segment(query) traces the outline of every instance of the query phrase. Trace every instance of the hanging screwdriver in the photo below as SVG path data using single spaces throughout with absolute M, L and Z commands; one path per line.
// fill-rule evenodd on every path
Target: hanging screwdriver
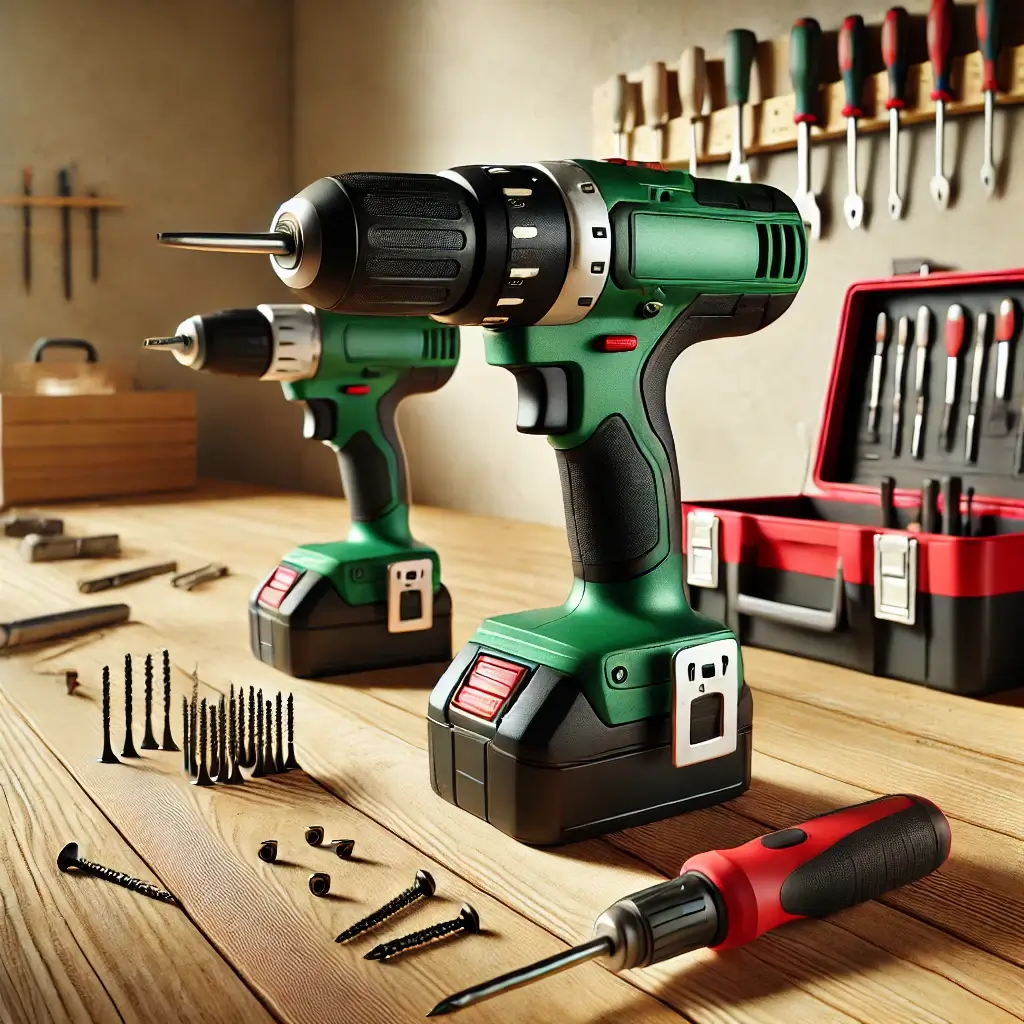
M 32 266 L 31 251 L 32 217 L 32 206 L 27 202 L 22 209 L 22 262 L 23 282 L 26 294 L 31 293 Z M 23 167 L 23 196 L 29 199 L 32 195 L 32 167 Z
M 953 408 L 955 403 L 959 357 L 965 338 L 965 323 L 963 306 L 954 303 L 947 311 L 944 340 L 947 356 L 944 408 L 941 434 L 946 450 L 951 450 L 953 438 L 952 429 Z
M 977 417 L 980 400 L 985 361 L 989 321 L 989 313 L 980 313 L 977 319 L 976 336 L 972 358 L 971 379 L 966 434 L 965 462 L 974 462 L 976 457 L 976 435 Z
M 847 224 L 852 230 L 863 226 L 864 202 L 859 193 L 857 167 L 857 122 L 863 115 L 862 105 L 866 78 L 866 30 L 863 18 L 859 14 L 845 18 L 838 39 L 839 63 L 845 90 L 845 104 L 842 113 L 846 120 L 847 136 L 848 192 L 844 202 L 844 213 Z
M 905 108 L 906 86 L 908 69 L 907 56 L 907 46 L 909 15 L 903 7 L 893 7 L 886 13 L 882 28 L 882 44 L 883 56 L 888 75 L 888 97 L 885 105 L 889 113 L 889 187 L 888 206 L 890 217 L 896 221 L 902 217 L 903 202 L 899 192 L 899 149 L 900 111 Z
M 795 98 L 794 120 L 797 126 L 798 140 L 797 166 L 798 170 L 797 187 L 794 201 L 811 238 L 816 241 L 821 235 L 821 214 L 811 183 L 811 127 L 818 122 L 822 33 L 819 22 L 812 18 L 801 18 L 796 21 L 791 31 L 789 46 L 790 76 Z
M 876 318 L 875 339 L 875 347 L 873 360 L 868 415 L 867 438 L 872 443 L 877 443 L 879 439 L 879 431 L 878 426 L 881 389 L 886 344 L 888 337 L 888 318 L 885 312 L 880 312 Z
M 913 458 L 920 459 L 922 454 L 923 429 L 927 395 L 928 361 L 928 350 L 931 332 L 931 311 L 927 306 L 921 305 L 918 310 L 915 331 L 915 343 L 917 351 L 916 374 L 915 379 L 916 407 L 911 452 Z
M 619 900 L 598 918 L 590 941 L 442 1000 L 426 1016 L 443 1016 L 585 962 L 605 957 L 608 969 L 617 972 L 651 965 L 709 945 L 719 951 L 746 945 L 767 932 L 795 920 L 822 917 L 868 901 L 928 875 L 944 863 L 951 847 L 949 821 L 933 803 L 916 796 L 894 795 L 813 818 L 799 826 L 772 833 L 735 848 L 701 853 L 684 862 L 679 876 Z
M 1000 47 L 999 0 L 979 0 L 976 6 L 976 26 L 979 48 L 983 61 L 984 123 L 984 161 L 981 170 L 981 181 L 987 196 L 991 197 L 995 192 L 996 176 L 994 162 L 994 107 L 998 84 L 996 70 Z
M 735 117 L 731 154 L 726 176 L 729 181 L 750 183 L 751 179 L 750 170 L 745 158 L 744 135 L 744 106 L 749 100 L 751 73 L 756 51 L 757 40 L 754 33 L 745 29 L 734 29 L 727 32 L 724 59 L 727 96 L 727 103 L 735 108 Z
M 998 434 L 1008 429 L 1010 417 L 1009 412 L 1011 348 L 1017 332 L 1017 308 L 1015 300 L 1011 298 L 1004 298 L 1000 303 L 995 326 L 996 355 L 995 400 L 989 419 L 990 429 Z
M 950 182 L 944 172 L 944 143 L 945 105 L 952 100 L 950 85 L 952 38 L 954 7 L 953 0 L 932 0 L 927 20 L 927 33 L 928 49 L 934 80 L 931 97 L 935 104 L 935 171 L 930 183 L 930 193 L 933 200 L 940 209 L 948 207 L 950 196 Z
M 655 159 L 659 161 L 665 157 L 665 146 L 666 130 L 669 117 L 668 103 L 667 68 L 663 62 L 650 62 L 644 68 L 642 74 L 642 93 L 645 124 L 657 134 L 657 151 Z
M 612 75 L 607 86 L 611 94 L 613 131 L 615 138 L 616 157 L 622 158 L 626 156 L 626 145 L 628 133 L 634 128 L 633 119 L 632 99 L 628 80 L 625 74 Z
M 705 96 L 706 76 L 706 62 L 704 49 L 700 47 L 688 47 L 680 56 L 677 75 L 682 118 L 689 123 L 689 173 L 696 177 L 697 171 L 698 138 L 697 123 L 702 117 Z
M 892 405 L 891 438 L 891 452 L 894 458 L 899 454 L 901 441 L 902 408 L 905 383 L 907 348 L 910 330 L 910 317 L 904 316 L 899 319 L 897 326 L 897 336 L 896 359 Z

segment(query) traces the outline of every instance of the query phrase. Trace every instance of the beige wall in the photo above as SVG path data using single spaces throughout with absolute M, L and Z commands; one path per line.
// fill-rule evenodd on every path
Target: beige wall
M 73 220 L 73 300 L 66 303 L 62 293 L 58 212 L 38 210 L 34 214 L 32 294 L 25 296 L 21 272 L 21 213 L 17 208 L 0 209 L 0 280 L 5 290 L 0 310 L 0 359 L 18 362 L 36 336 L 80 336 L 96 341 L 104 357 L 136 361 L 144 384 L 196 388 L 200 394 L 202 471 L 251 479 L 288 479 L 288 450 L 279 442 L 298 433 L 297 412 L 258 384 L 209 379 L 177 367 L 173 360 L 139 351 L 143 336 L 168 332 L 190 313 L 235 304 L 249 304 L 283 292 L 263 261 L 174 252 L 156 246 L 156 231 L 194 228 L 261 229 L 291 185 L 291 5 L 277 0 L 178 0 L 168 4 L 133 0 L 5 0 L 0 3 L 0 140 L 0 195 L 20 195 L 22 166 L 34 166 L 36 194 L 55 194 L 57 168 L 75 161 L 74 189 L 123 199 L 125 209 L 102 216 L 100 280 L 90 282 L 87 214 L 76 211 Z
M 513 5 L 499 0 L 296 0 L 296 179 L 301 184 L 327 173 L 356 169 L 436 170 L 462 162 L 532 160 L 591 154 L 591 99 L 594 83 L 653 58 L 673 61 L 684 45 L 698 44 L 715 54 L 726 29 L 745 25 L 763 38 L 787 34 L 794 17 L 813 11 L 826 30 L 835 28 L 851 6 L 846 0 L 728 0 L 521 0 Z M 1008 196 L 986 203 L 979 193 L 981 123 L 952 126 L 948 145 L 964 187 L 961 200 L 945 214 L 937 215 L 928 198 L 932 128 L 913 128 L 908 144 L 916 160 L 905 221 L 893 225 L 885 211 L 887 163 L 883 136 L 861 143 L 875 216 L 866 232 L 851 233 L 841 221 L 846 153 L 840 145 L 815 149 L 814 182 L 833 198 L 840 221 L 829 238 L 814 246 L 807 283 L 788 315 L 760 336 L 699 346 L 680 359 L 669 383 L 669 408 L 677 438 L 684 491 L 687 496 L 736 495 L 799 490 L 809 456 L 806 440 L 815 441 L 842 295 L 850 281 L 888 273 L 893 256 L 923 256 L 977 270 L 1024 263 L 1013 224 L 1020 224 L 1024 206 L 1018 175 L 1010 175 Z M 402 418 L 416 500 L 520 518 L 561 522 L 561 505 L 554 459 L 543 439 L 515 434 L 515 388 L 511 375 L 485 366 L 476 332 L 466 331 L 463 361 L 450 384 L 436 395 L 406 402 Z M 756 175 L 787 189 L 795 182 L 795 158 L 788 153 L 754 165 Z M 330 486 L 335 466 L 321 451 L 304 456 L 307 478 L 313 486 Z M 1000 113 L 997 141 L 1015 164 L 1024 159 L 1024 138 L 1004 139 L 1010 115 Z M 905 3 L 912 14 L 927 11 L 927 0 Z M 875 24 L 887 5 L 862 11 Z

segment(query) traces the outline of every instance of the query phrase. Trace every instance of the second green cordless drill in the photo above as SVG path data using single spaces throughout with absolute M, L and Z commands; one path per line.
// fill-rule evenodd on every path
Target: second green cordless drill
M 345 541 L 305 544 L 291 551 L 255 589 L 250 602 L 250 632 L 252 652 L 261 660 L 297 677 L 318 677 L 423 663 L 447 662 L 451 656 L 451 600 L 441 581 L 438 554 L 411 536 L 406 462 L 395 419 L 398 404 L 409 395 L 436 391 L 450 379 L 459 358 L 459 330 L 423 317 L 377 318 L 321 312 L 308 305 L 267 305 L 194 316 L 180 324 L 174 337 L 147 339 L 147 347 L 172 351 L 179 363 L 196 370 L 280 381 L 287 399 L 305 403 L 304 436 L 329 444 L 337 453 L 352 522 Z
M 317 308 L 382 316 L 427 315 L 442 324 L 484 326 L 486 361 L 513 372 L 518 386 L 518 430 L 547 435 L 558 460 L 575 582 L 563 605 L 493 617 L 482 624 L 436 685 L 427 708 L 431 783 L 437 794 L 520 840 L 539 845 L 556 844 L 655 820 L 738 796 L 750 781 L 752 706 L 736 638 L 726 627 L 692 611 L 685 598 L 679 475 L 666 404 L 666 382 L 674 362 L 687 348 L 706 339 L 753 334 L 786 312 L 805 278 L 806 234 L 793 201 L 772 187 L 706 179 L 654 165 L 578 159 L 523 165 L 470 165 L 434 174 L 340 174 L 318 180 L 281 206 L 266 234 L 161 236 L 180 247 L 266 253 L 277 276 Z M 730 381 L 706 381 L 729 404 Z

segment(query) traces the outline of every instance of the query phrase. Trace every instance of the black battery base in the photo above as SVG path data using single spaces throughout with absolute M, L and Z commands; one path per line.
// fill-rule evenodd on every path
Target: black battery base
M 598 717 L 573 678 L 543 666 L 531 666 L 509 695 L 507 709 L 491 721 L 466 713 L 451 702 L 482 654 L 509 662 L 507 656 L 470 643 L 463 648 L 433 690 L 428 707 L 428 737 L 431 785 L 437 795 L 482 819 L 518 841 L 535 846 L 556 846 L 651 822 L 736 798 L 749 787 L 751 775 L 752 695 L 744 684 L 738 710 L 738 744 L 732 754 L 681 768 L 672 765 L 671 716 L 608 727 Z
M 431 628 L 404 632 L 389 632 L 387 603 L 357 606 L 346 604 L 328 578 L 307 570 L 277 609 L 265 607 L 257 599 L 273 572 L 255 589 L 249 607 L 250 647 L 257 659 L 289 675 L 299 678 L 320 678 L 429 663 L 447 663 L 451 657 L 451 598 L 443 584 L 434 593 L 433 619 Z

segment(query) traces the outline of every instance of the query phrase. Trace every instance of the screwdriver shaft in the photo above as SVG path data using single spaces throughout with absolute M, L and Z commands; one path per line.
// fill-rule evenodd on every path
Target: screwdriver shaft
M 159 243 L 170 247 L 217 252 L 262 254 L 287 256 L 294 254 L 296 246 L 294 237 L 286 232 L 252 233 L 230 233 L 209 232 L 205 233 L 159 233 L 157 239 Z

